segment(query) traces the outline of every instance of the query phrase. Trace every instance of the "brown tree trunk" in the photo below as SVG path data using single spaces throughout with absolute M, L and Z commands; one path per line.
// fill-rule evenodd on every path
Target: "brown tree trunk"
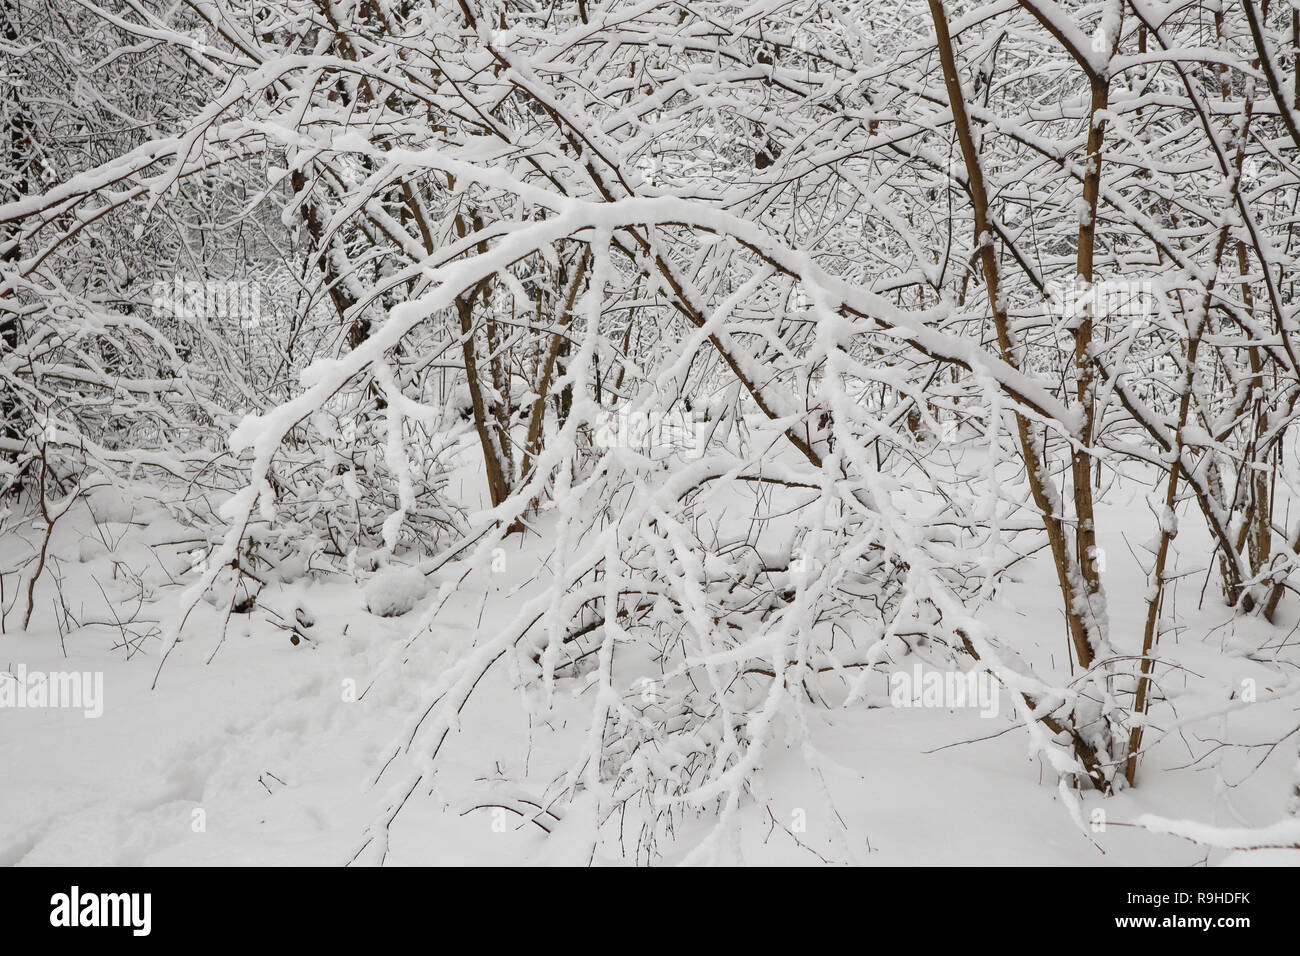
M 1099 589 L 1094 568 L 1090 577 L 1076 573 L 1079 562 L 1069 553 L 1059 496 L 1044 465 L 1042 442 L 1025 414 L 1015 413 L 1019 443 L 1032 497 L 1041 514 L 1052 552 L 1071 641 L 1079 664 L 1086 669 L 1095 661 L 1102 646 L 1099 631 L 1091 617 L 1096 608 L 1092 588 Z M 936 31 L 938 49 L 956 130 L 968 174 L 975 224 L 975 244 L 979 254 L 1002 359 L 1015 369 L 1019 364 L 1006 310 L 1000 294 L 998 263 L 992 240 L 987 191 L 964 100 L 953 47 L 941 0 L 928 0 Z M 1089 535 L 1076 541 L 1079 555 L 1093 545 L 1090 485 L 1088 481 L 1088 455 L 1076 451 L 1074 461 L 1076 486 L 1082 475 Z M 1093 749 L 1072 732 L 1076 753 L 1099 789 L 1106 789 L 1109 784 Z M 1086 349 L 1086 340 L 1078 341 L 1075 361 L 1081 356 L 1090 362 Z M 1091 379 L 1081 379 L 1080 393 L 1091 396 Z M 1091 442 L 1091 417 L 1087 418 L 1088 430 L 1080 437 L 1086 447 Z M 1090 152 L 1099 151 L 1101 141 L 1090 136 Z M 1091 619 L 1086 620 L 1081 609 L 1086 609 Z M 1091 269 L 1091 249 L 1087 263 Z M 1087 582 L 1082 592 L 1080 582 Z

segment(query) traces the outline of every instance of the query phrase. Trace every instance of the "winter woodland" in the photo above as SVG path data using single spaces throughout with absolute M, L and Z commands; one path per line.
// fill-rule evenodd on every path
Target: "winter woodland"
M 187 0 L 0 0 L 0 768 L 0 863 L 514 863 L 600 865 L 1040 862 L 1084 865 L 1300 863 L 1300 4 L 1291 0 Z

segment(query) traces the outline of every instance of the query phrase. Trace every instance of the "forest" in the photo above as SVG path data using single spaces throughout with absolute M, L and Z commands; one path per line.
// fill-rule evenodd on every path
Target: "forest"
M 1293 0 L 186 0 L 0 0 L 0 764 L 22 781 L 0 789 L 0 864 L 243 864 L 824 865 L 1039 862 L 1054 865 L 1300 864 L 1300 287 L 1300 4 Z

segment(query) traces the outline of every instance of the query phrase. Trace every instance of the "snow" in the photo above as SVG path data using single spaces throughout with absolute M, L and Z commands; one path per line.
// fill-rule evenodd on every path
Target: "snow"
M 397 617 L 409 613 L 429 592 L 429 583 L 424 574 L 414 567 L 389 566 L 377 571 L 367 583 L 364 590 L 366 608 L 373 615 L 383 618 Z
M 388 771 L 377 786 L 363 786 L 410 735 L 410 720 L 444 689 L 479 682 L 444 747 L 436 797 L 408 804 L 389 834 L 389 864 L 582 862 L 591 834 L 581 802 L 552 805 L 551 835 L 515 813 L 549 805 L 541 779 L 568 766 L 574 730 L 528 734 L 509 669 L 482 670 L 520 625 L 553 601 L 544 581 L 528 581 L 539 548 L 507 548 L 506 574 L 477 572 L 440 593 L 437 618 L 404 617 L 430 595 L 430 580 L 415 567 L 390 564 L 360 578 L 318 572 L 268 585 L 244 627 L 232 627 L 214 658 L 225 608 L 205 604 L 154 691 L 152 658 L 126 654 L 90 576 L 109 582 L 112 563 L 167 555 L 185 577 L 175 586 L 160 574 L 149 587 L 149 616 L 166 616 L 191 572 L 186 545 L 147 544 L 172 538 L 162 520 L 124 527 L 113 553 L 92 555 L 64 584 L 75 591 L 84 581 L 87 616 L 108 619 L 65 636 L 66 659 L 51 620 L 27 634 L 9 634 L 10 657 L 32 671 L 98 671 L 104 674 L 102 730 L 88 737 L 80 710 L 3 711 L 2 759 L 28 771 L 28 785 L 0 790 L 0 862 L 25 864 L 338 864 L 352 858 L 390 789 L 403 790 L 412 778 Z M 976 708 L 892 707 L 884 677 L 856 707 L 805 713 L 807 739 L 782 716 L 771 728 L 769 745 L 749 758 L 762 764 L 756 798 L 736 806 L 740 859 L 750 864 L 898 864 L 1192 865 L 1209 850 L 1215 862 L 1252 865 L 1258 852 L 1280 865 L 1298 851 L 1245 849 L 1278 846 L 1295 828 L 1282 821 L 1294 757 L 1278 752 L 1224 806 L 1213 777 L 1190 765 L 1179 741 L 1223 733 L 1224 706 L 1230 706 L 1230 740 L 1266 739 L 1292 712 L 1274 670 L 1246 658 L 1275 641 L 1273 628 L 1258 622 L 1221 650 L 1213 640 L 1174 642 L 1162 652 L 1177 668 L 1161 674 L 1181 721 L 1158 709 L 1156 746 L 1144 763 L 1144 786 L 1111 798 L 1060 791 L 1043 758 L 1026 759 L 1024 734 L 1009 707 L 990 720 Z M 1044 665 L 1064 654 L 1058 632 L 1038 625 L 1050 612 L 1050 564 L 1035 559 L 980 624 Z M 1117 634 L 1138 633 L 1140 577 L 1118 557 L 1128 551 L 1103 531 Z M 1260 683 L 1260 703 L 1230 702 L 1218 682 L 1193 676 L 1214 672 L 1225 652 Z M 687 818 L 655 863 L 678 863 L 711 832 L 706 819 Z M 585 680 L 558 679 L 554 713 L 572 719 L 589 707 Z M 1142 488 L 1133 488 L 1125 511 L 1101 514 L 1104 530 L 1149 515 Z M 611 865 L 647 860 L 632 848 L 600 840 L 597 860 Z M 87 512 L 55 538 L 58 549 L 76 548 L 92 522 Z M 1254 765 L 1245 750 L 1219 771 L 1232 778 Z M 1194 560 L 1205 544 L 1200 528 L 1180 551 Z M 1098 807 L 1114 825 L 1096 833 L 1089 823 Z M 513 806 L 501 831 L 490 805 Z M 1200 618 L 1205 629 L 1223 620 L 1213 608 Z M 307 640 L 293 644 L 285 628 L 296 624 Z M 723 777 L 695 796 L 726 790 Z M 769 839 L 769 811 L 781 825 Z M 468 666 L 457 663 L 480 641 Z
M 204 38 L 82 5 L 31 14 L 37 37 L 11 64 L 23 130 L 0 178 L 17 186 L 0 204 L 1 299 L 24 306 L 0 353 L 0 397 L 13 420 L 0 444 L 0 758 L 19 785 L 0 788 L 0 864 L 379 863 L 1293 865 L 1300 854 L 1295 500 L 1299 491 L 1292 214 L 1299 196 L 1284 5 L 1159 18 L 1142 3 L 1007 0 L 945 12 L 943 3 L 665 6 L 652 0 L 477 12 L 474 4 L 332 5 L 323 20 L 293 6 L 251 30 L 245 13 L 210 0 L 203 16 L 225 25 Z M 181 317 L 163 292 L 182 288 L 205 314 Z M 233 292 L 265 315 L 225 322 Z M 1098 294 L 1082 322 L 1080 272 Z

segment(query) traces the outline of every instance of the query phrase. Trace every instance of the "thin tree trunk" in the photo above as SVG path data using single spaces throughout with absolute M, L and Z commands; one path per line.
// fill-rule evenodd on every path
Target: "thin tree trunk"
M 1001 299 L 997 258 L 991 242 L 984 240 L 992 235 L 988 217 L 988 200 L 982 169 L 974 142 L 957 71 L 955 56 L 941 0 L 928 0 L 935 24 L 940 58 L 958 137 L 968 174 L 972 197 L 976 240 L 1002 359 L 1013 368 L 1019 367 L 1005 306 Z M 1074 651 L 1082 667 L 1089 667 L 1097 655 L 1090 634 L 1079 608 L 1089 606 L 1086 594 L 1080 592 L 1074 572 L 1075 563 L 1070 556 L 1058 496 L 1043 461 L 1043 446 L 1030 421 L 1018 411 L 1016 417 L 1019 442 L 1032 496 L 1042 516 L 1053 556 Z
M 545 409 L 550 387 L 555 375 L 556 365 L 562 343 L 568 341 L 563 332 L 567 327 L 591 257 L 591 251 L 588 245 L 583 252 L 556 321 L 559 329 L 552 337 L 537 378 L 535 390 L 536 396 L 531 409 L 521 469 L 521 482 L 529 480 L 534 460 L 541 450 Z
M 975 222 L 975 244 L 978 249 L 1002 359 L 1013 368 L 1019 367 L 1006 309 L 1000 293 L 998 266 L 988 214 L 988 197 L 960 83 L 953 46 L 941 0 L 928 0 L 936 31 L 939 54 L 956 130 L 967 170 Z M 1041 514 L 1053 556 L 1068 627 L 1076 658 L 1085 669 L 1098 657 L 1097 630 L 1086 623 L 1080 608 L 1094 608 L 1090 593 L 1081 591 L 1080 583 L 1089 580 L 1078 573 L 1075 559 L 1070 555 L 1056 489 L 1043 461 L 1043 444 L 1026 417 L 1017 410 L 1015 422 L 1032 498 Z M 1098 789 L 1107 789 L 1109 783 L 1093 748 L 1072 732 L 1076 752 Z M 1089 489 L 1087 457 L 1083 456 L 1083 486 Z M 1067 728 L 1057 724 L 1058 732 Z

